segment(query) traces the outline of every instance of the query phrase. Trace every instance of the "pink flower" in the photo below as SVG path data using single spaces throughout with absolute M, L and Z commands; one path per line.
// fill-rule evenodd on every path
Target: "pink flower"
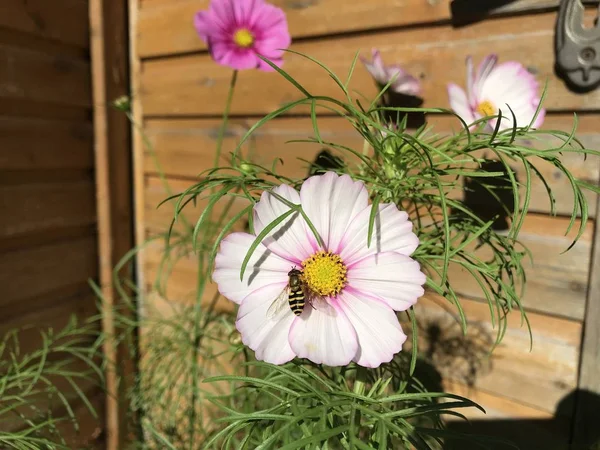
M 372 53 L 372 61 L 369 61 L 361 56 L 361 60 L 369 72 L 381 88 L 385 87 L 392 79 L 394 80 L 389 88 L 393 92 L 401 94 L 416 96 L 420 94 L 421 88 L 419 81 L 414 77 L 407 73 L 399 65 L 392 65 L 388 66 L 384 65 L 379 51 L 373 48 Z
M 274 70 L 257 56 L 261 55 L 278 66 L 282 65 L 283 50 L 290 46 L 291 40 L 285 15 L 282 10 L 261 0 L 211 0 L 208 11 L 200 11 L 195 15 L 194 24 L 198 34 L 208 45 L 212 57 L 217 63 L 239 70 L 257 68 L 266 71 Z
M 256 358 L 274 364 L 282 364 L 296 357 L 307 358 L 316 363 L 338 366 L 354 361 L 363 366 L 374 367 L 391 360 L 394 354 L 400 351 L 406 339 L 395 312 L 409 309 L 424 292 L 422 285 L 427 281 L 417 262 L 409 257 L 420 243 L 406 214 L 390 203 L 378 206 L 371 246 L 366 246 L 371 208 L 368 202 L 368 193 L 363 183 L 354 181 L 347 175 L 339 176 L 332 172 L 321 175 L 309 177 L 298 192 L 286 184 L 279 186 L 271 192 L 264 192 L 254 209 L 254 233 L 259 234 L 268 225 L 291 208 L 279 198 L 301 206 L 323 240 L 324 246 L 320 245 L 300 214 L 294 213 L 275 228 L 257 248 L 250 259 L 242 281 L 239 276 L 242 262 L 256 236 L 245 233 L 233 233 L 224 239 L 216 259 L 213 277 L 221 294 L 240 305 L 236 325 L 245 344 L 255 351 Z M 289 273 L 293 267 L 300 271 L 307 302 L 297 316 L 293 313 L 288 302 L 290 280 Z
M 513 117 L 507 105 L 513 110 L 518 127 L 528 126 L 533 118 L 540 101 L 538 94 L 538 84 L 533 75 L 527 71 L 523 65 L 518 62 L 510 61 L 497 65 L 497 56 L 492 54 L 483 59 L 478 68 L 474 74 L 472 58 L 467 57 L 467 93 L 454 83 L 448 84 L 448 91 L 451 108 L 468 124 L 487 116 L 497 115 L 499 110 L 502 110 L 502 120 L 500 130 L 513 128 Z M 537 128 L 543 123 L 545 112 L 542 108 L 532 127 Z M 498 119 L 491 119 L 488 125 L 491 129 L 495 128 Z

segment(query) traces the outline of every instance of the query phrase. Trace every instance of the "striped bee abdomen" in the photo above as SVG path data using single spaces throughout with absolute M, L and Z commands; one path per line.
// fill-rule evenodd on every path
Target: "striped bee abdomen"
M 301 286 L 295 286 L 290 289 L 288 300 L 290 308 L 295 315 L 298 316 L 302 313 L 305 305 L 305 297 L 304 292 Z

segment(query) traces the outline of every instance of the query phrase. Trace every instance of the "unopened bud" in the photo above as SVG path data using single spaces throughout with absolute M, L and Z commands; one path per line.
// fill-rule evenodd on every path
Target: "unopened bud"
M 130 112 L 131 108 L 131 104 L 130 99 L 128 96 L 124 95 L 120 97 L 119 97 L 113 101 L 113 106 L 118 110 L 124 112 Z
M 256 173 L 256 167 L 250 163 L 246 162 L 241 162 L 239 167 L 242 172 L 247 175 L 250 175 Z

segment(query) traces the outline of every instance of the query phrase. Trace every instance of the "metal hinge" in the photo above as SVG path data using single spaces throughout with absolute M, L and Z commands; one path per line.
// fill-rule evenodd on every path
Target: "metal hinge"
M 556 26 L 555 50 L 556 54 L 556 69 L 572 89 L 585 92 L 594 89 L 600 85 L 600 24 L 597 16 L 595 26 L 591 28 L 584 28 L 583 24 L 584 14 L 584 6 L 580 0 L 561 0 Z

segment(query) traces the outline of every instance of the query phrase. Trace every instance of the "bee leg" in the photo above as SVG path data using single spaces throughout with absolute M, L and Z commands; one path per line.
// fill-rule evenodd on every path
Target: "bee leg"
M 303 290 L 306 300 L 306 301 L 312 308 L 316 310 L 315 306 L 313 304 L 314 294 L 305 286 L 303 286 Z

